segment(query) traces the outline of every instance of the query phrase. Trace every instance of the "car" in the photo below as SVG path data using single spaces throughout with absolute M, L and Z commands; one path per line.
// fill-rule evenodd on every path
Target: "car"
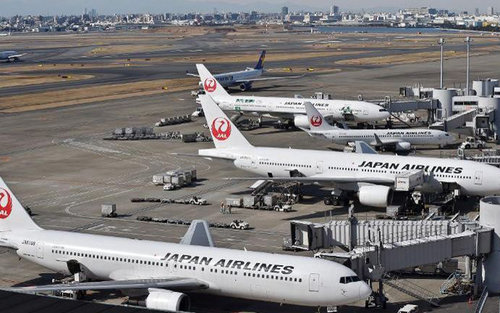
M 189 204 L 201 205 L 205 205 L 207 204 L 207 200 L 202 198 L 199 198 L 195 196 L 194 196 L 190 199 L 189 200 Z
M 484 141 L 477 139 L 473 137 L 467 137 L 465 141 L 461 144 L 460 148 L 465 149 L 481 149 L 485 147 L 486 145 L 486 143 Z
M 165 191 L 169 191 L 177 189 L 177 185 L 169 183 L 165 183 L 167 184 L 164 184 L 163 189 Z
M 283 205 L 278 204 L 274 206 L 274 210 L 276 211 L 285 212 L 290 212 L 292 210 L 292 206 L 288 204 L 281 204 Z
M 203 117 L 204 115 L 203 109 L 201 107 L 197 107 L 196 111 L 195 111 L 190 115 L 193 117 Z
M 248 223 L 241 220 L 233 220 L 233 222 L 231 222 L 230 227 L 233 229 L 240 229 L 242 230 L 249 229 L 249 225 Z
M 410 304 L 406 304 L 406 305 L 398 310 L 398 313 L 417 313 L 419 312 L 419 308 L 418 305 Z

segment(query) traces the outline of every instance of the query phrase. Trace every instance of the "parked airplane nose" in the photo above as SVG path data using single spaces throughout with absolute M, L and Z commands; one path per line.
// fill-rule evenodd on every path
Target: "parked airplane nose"
M 359 289 L 359 295 L 360 299 L 365 299 L 369 297 L 371 295 L 372 291 L 370 287 L 365 282 L 361 282 Z

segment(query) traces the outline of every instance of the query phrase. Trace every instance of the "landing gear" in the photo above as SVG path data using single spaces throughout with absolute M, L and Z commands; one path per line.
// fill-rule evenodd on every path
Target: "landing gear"
M 337 313 L 338 311 L 338 307 L 336 306 L 328 306 L 327 309 L 327 313 Z
M 350 200 L 346 192 L 336 189 L 334 189 L 329 196 L 325 197 L 323 201 L 325 205 L 341 206 L 346 206 L 349 204 Z

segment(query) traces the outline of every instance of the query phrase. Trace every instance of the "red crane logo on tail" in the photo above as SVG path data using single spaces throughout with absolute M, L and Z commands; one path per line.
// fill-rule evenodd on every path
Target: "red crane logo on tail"
M 4 219 L 8 217 L 10 214 L 12 210 L 12 198 L 10 194 L 6 189 L 0 188 L 0 219 Z
M 317 127 L 321 126 L 322 122 L 322 117 L 320 116 L 312 116 L 310 120 L 310 122 L 313 127 Z
M 228 119 L 226 118 L 219 117 L 215 119 L 214 119 L 211 126 L 211 130 L 212 134 L 217 140 L 222 141 L 228 139 L 231 133 L 231 125 Z
M 217 86 L 217 81 L 215 79 L 211 78 L 206 78 L 204 82 L 204 88 L 206 92 L 212 92 L 216 90 Z

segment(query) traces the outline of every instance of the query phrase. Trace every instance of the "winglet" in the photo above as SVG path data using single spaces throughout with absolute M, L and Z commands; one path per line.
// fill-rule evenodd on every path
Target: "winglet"
M 309 126 L 311 130 L 323 131 L 330 130 L 334 129 L 334 127 L 328 124 L 325 120 L 321 113 L 315 108 L 311 102 L 306 101 L 304 104 L 306 111 L 307 117 L 309 122 Z
M 209 226 L 207 222 L 203 220 L 193 220 L 189 228 L 184 236 L 180 242 L 180 244 L 189 245 L 194 245 L 211 247 L 215 246 L 211 235 L 209 231 Z

